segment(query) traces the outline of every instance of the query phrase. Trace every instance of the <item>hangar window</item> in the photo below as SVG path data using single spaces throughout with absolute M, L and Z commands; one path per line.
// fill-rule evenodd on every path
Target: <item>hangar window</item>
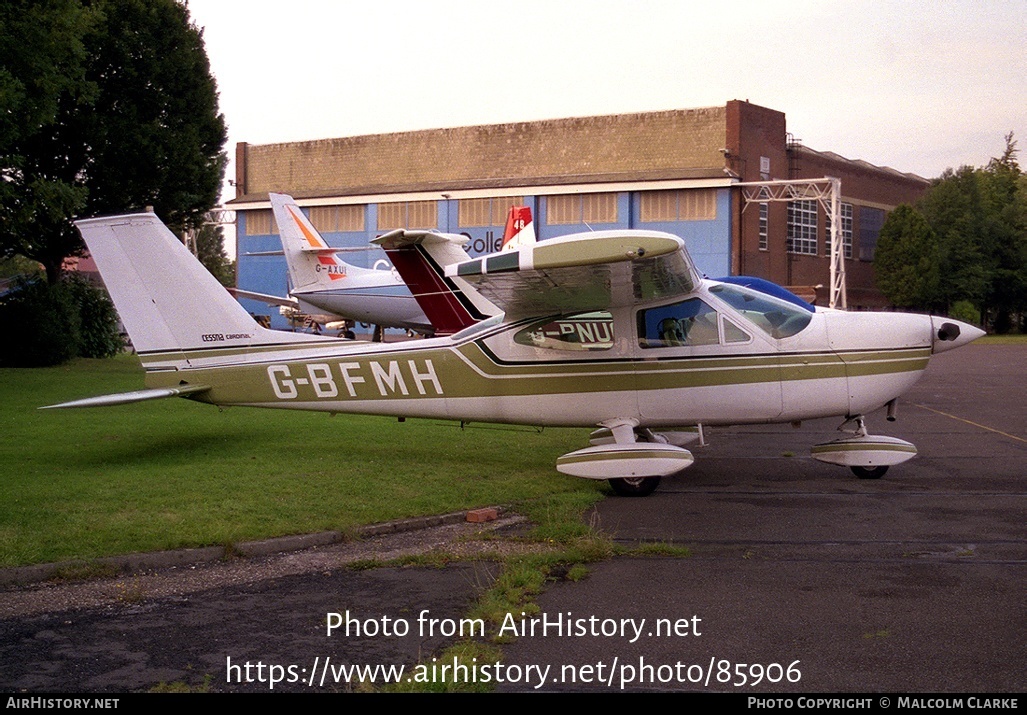
M 550 225 L 587 223 L 591 224 L 618 223 L 618 202 L 616 193 L 596 193 L 590 194 L 555 195 L 547 197 L 547 223 Z
M 311 223 L 319 232 L 332 232 L 365 231 L 365 205 L 341 205 L 339 206 L 327 206 L 311 207 L 309 215 Z
M 885 212 L 881 209 L 861 206 L 859 214 L 860 237 L 859 254 L 859 261 L 873 261 L 878 238 L 885 219 Z
M 438 210 L 437 201 L 422 201 L 418 202 L 403 202 L 379 204 L 377 230 L 391 230 L 400 228 L 419 229 L 430 229 L 438 227 Z
M 246 235 L 250 236 L 263 235 L 275 235 L 279 233 L 277 225 L 274 219 L 272 209 L 261 210 L 245 211 L 245 219 Z
M 853 239 L 853 208 L 852 204 L 846 203 L 840 203 L 841 225 L 840 230 L 843 243 L 844 257 L 851 260 L 853 253 L 852 249 Z M 830 242 L 831 220 L 830 211 L 825 214 L 825 240 Z M 829 255 L 829 250 L 824 252 Z
M 514 197 L 500 197 L 469 199 L 460 199 L 458 206 L 458 223 L 459 227 L 505 226 L 510 207 L 517 205 L 523 205 L 523 197 L 518 196 Z
M 791 253 L 811 255 L 818 255 L 818 248 L 817 231 L 818 227 L 817 214 L 817 202 L 812 200 L 798 200 L 788 202 L 788 212 L 786 244 L 787 251 Z
M 640 192 L 640 218 L 642 222 L 681 221 L 715 220 L 717 216 L 717 189 L 685 189 L 683 190 L 653 191 Z

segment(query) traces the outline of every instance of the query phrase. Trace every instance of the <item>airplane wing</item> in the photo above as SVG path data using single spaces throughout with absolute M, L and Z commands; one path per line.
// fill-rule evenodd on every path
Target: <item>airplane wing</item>
M 701 279 L 680 238 L 662 232 L 621 230 L 576 234 L 523 246 L 517 249 L 456 263 L 446 267 L 446 277 L 464 280 L 487 299 L 506 312 L 508 317 L 516 317 L 601 310 L 688 293 Z

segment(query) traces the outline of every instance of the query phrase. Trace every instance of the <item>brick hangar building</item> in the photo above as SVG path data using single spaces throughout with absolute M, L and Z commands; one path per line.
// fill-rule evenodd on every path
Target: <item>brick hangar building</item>
M 471 256 L 497 250 L 510 204 L 526 204 L 532 209 L 539 240 L 581 231 L 626 228 L 661 230 L 683 237 L 700 270 L 710 276 L 753 275 L 808 292 L 815 285 L 818 304 L 826 305 L 830 281 L 830 203 L 807 197 L 803 185 L 783 187 L 788 201 L 780 201 L 781 180 L 840 178 L 839 218 L 849 309 L 882 307 L 887 303 L 874 286 L 873 259 L 877 238 L 888 211 L 917 199 L 930 183 L 925 178 L 802 146 L 787 131 L 784 113 L 736 99 L 717 107 L 428 130 L 265 145 L 236 145 L 236 198 L 227 204 L 237 212 L 237 259 L 239 288 L 284 296 L 289 286 L 283 257 L 265 254 L 281 248 L 267 192 L 291 193 L 331 246 L 363 248 L 377 235 L 396 228 L 432 229 L 468 235 Z M 345 261 L 367 267 L 384 265 L 385 253 L 375 249 L 345 253 Z M 263 304 L 243 302 L 253 313 L 268 313 Z

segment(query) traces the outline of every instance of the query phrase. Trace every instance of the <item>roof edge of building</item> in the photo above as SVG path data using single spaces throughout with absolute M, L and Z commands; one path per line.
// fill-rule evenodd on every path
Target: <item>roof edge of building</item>
M 527 127 L 560 126 L 582 124 L 599 120 L 636 121 L 640 119 L 718 111 L 725 111 L 725 105 L 714 105 L 706 107 L 686 108 L 567 117 L 480 124 L 472 124 L 378 133 L 373 133 L 280 142 L 272 142 L 260 144 L 247 142 L 248 149 L 257 148 L 310 145 L 324 144 L 343 141 L 360 141 L 386 137 L 397 138 L 401 137 L 424 136 L 450 132 L 462 132 L 470 130 L 479 130 L 497 132 L 522 130 Z
M 909 180 L 927 185 L 932 182 L 928 179 L 912 172 L 902 172 L 891 167 L 878 165 L 859 159 L 852 159 L 831 151 L 821 151 L 813 149 L 802 144 L 795 144 L 788 150 L 813 155 L 824 160 L 858 168 L 865 170 L 884 173 L 894 177 Z
M 339 187 L 332 189 L 295 191 L 290 194 L 296 199 L 316 199 L 336 197 L 345 197 L 395 195 L 432 192 L 441 194 L 448 191 L 469 190 L 547 187 L 614 184 L 628 182 L 684 181 L 710 179 L 730 179 L 722 167 L 707 167 L 686 170 L 574 175 L 556 176 L 523 177 L 469 181 L 456 181 L 410 184 L 398 184 L 349 187 Z M 227 201 L 226 205 L 244 204 L 268 200 L 268 191 L 248 193 Z

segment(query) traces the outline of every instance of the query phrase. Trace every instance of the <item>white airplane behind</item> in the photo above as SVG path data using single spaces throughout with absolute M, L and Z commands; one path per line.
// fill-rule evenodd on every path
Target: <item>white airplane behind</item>
M 235 289 L 236 297 L 250 298 L 273 304 L 292 306 L 307 314 L 329 314 L 384 327 L 404 328 L 427 334 L 446 334 L 446 327 L 425 313 L 397 271 L 368 269 L 352 265 L 342 260 L 339 249 L 329 246 L 292 198 L 286 194 L 270 193 L 269 197 L 279 230 L 291 284 L 290 299 Z M 513 206 L 510 210 L 501 251 L 536 242 L 529 208 Z
M 896 402 L 921 376 L 933 354 L 969 343 L 984 331 L 949 318 L 907 314 L 813 310 L 737 285 L 702 278 L 679 237 L 660 232 L 619 230 L 565 236 L 478 258 L 460 257 L 463 237 L 424 231 L 393 231 L 375 240 L 394 256 L 409 256 L 409 268 L 459 287 L 460 307 L 486 300 L 504 311 L 454 334 L 417 341 L 365 343 L 269 330 L 258 326 L 153 213 L 89 219 L 77 223 L 145 368 L 147 390 L 67 402 L 54 407 L 90 407 L 177 396 L 221 406 L 235 405 L 535 425 L 594 427 L 590 446 L 559 457 L 557 470 L 577 477 L 608 480 L 618 494 L 648 495 L 662 478 L 690 466 L 694 455 L 683 446 L 706 426 L 790 422 L 837 416 L 848 436 L 812 447 L 814 459 L 850 467 L 861 478 L 875 478 L 917 454 L 910 442 L 867 433 L 863 415 Z

